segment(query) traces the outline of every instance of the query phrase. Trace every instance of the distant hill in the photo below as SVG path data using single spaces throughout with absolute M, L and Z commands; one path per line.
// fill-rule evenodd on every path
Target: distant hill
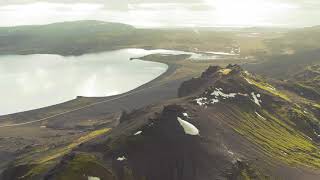
M 44 53 L 73 54 L 80 54 L 83 52 L 87 52 L 94 48 L 99 49 L 107 46 L 111 49 L 118 45 L 125 44 L 128 36 L 132 36 L 136 28 L 128 25 L 116 23 L 109 23 L 98 21 L 78 21 L 76 22 L 72 22 L 56 23 L 47 25 L 31 26 L 21 26 L 0 28 L 0 53 L 5 54 L 21 54 Z
M 303 71 L 306 67 L 314 65 L 320 64 L 320 49 L 315 49 L 317 50 L 311 50 L 294 54 L 292 55 L 279 55 L 268 57 L 265 61 L 255 64 L 250 64 L 245 66 L 248 70 L 257 73 L 267 76 L 275 78 L 280 78 L 285 79 L 291 76 L 300 71 Z
M 291 55 L 285 55 L 273 56 L 269 57 L 264 61 L 260 63 L 254 64 L 249 64 L 243 66 L 250 71 L 264 76 L 268 78 L 273 78 L 281 81 L 277 82 L 282 85 L 281 86 L 302 96 L 309 99 L 319 101 L 320 99 L 320 49 L 302 52 Z
M 8 27 L 0 28 L 0 54 L 32 54 L 36 53 L 45 54 L 75 55 L 112 50 L 135 47 L 139 48 L 154 49 L 161 48 L 168 49 L 193 50 L 196 48 L 202 50 L 223 51 L 232 46 L 234 42 L 231 38 L 230 32 L 218 32 L 204 29 L 197 31 L 193 29 L 137 29 L 132 26 L 118 23 L 110 23 L 98 21 L 78 21 L 72 22 L 57 23 L 45 25 Z
M 308 50 L 320 49 L 320 26 L 315 26 L 313 27 L 304 28 L 300 29 L 292 30 L 287 33 L 282 37 L 266 41 L 266 43 L 271 50 L 275 53 L 284 53 L 287 51 L 300 52 Z
M 282 79 L 286 79 L 290 78 L 296 74 L 303 71 L 308 67 L 320 64 L 320 26 L 316 26 L 312 27 L 304 28 L 299 29 L 291 30 L 281 36 L 270 39 L 264 40 L 267 47 L 272 52 L 270 53 L 255 57 L 259 61 L 254 64 L 248 64 L 243 66 L 250 71 L 264 75 L 273 78 Z
M 102 21 L 88 20 L 84 20 L 82 21 L 77 21 L 63 22 L 55 23 L 44 25 L 28 25 L 22 26 L 4 27 L 0 27 L 0 32 L 3 33 L 9 32 L 12 33 L 16 33 L 20 32 L 30 33 L 34 32 L 43 33 L 54 32 L 54 30 L 63 30 L 68 31 L 75 30 L 79 28 L 92 28 L 90 29 L 82 29 L 86 32 L 87 31 L 92 31 L 96 32 L 103 31 L 110 31 L 108 32 L 114 31 L 123 30 L 122 31 L 130 29 L 134 29 L 134 27 L 133 26 L 119 23 L 106 22 Z

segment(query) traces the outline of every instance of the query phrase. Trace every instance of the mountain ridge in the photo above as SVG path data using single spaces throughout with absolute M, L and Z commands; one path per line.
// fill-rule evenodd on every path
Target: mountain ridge
M 131 180 L 150 179 L 155 180 L 208 179 L 273 179 L 277 178 L 292 179 L 317 179 L 320 166 L 318 145 L 320 130 L 319 120 L 308 104 L 293 102 L 290 96 L 254 75 L 247 72 L 237 65 L 230 65 L 225 68 L 214 66 L 208 68 L 200 77 L 189 80 L 182 84 L 179 90 L 180 97 L 161 103 L 143 108 L 121 116 L 119 125 L 106 133 L 101 134 L 93 139 L 85 142 L 64 155 L 59 155 L 54 164 L 48 167 L 44 164 L 26 165 L 26 172 L 23 179 L 33 178 L 56 179 L 85 179 L 89 176 L 113 180 Z M 199 130 L 199 135 L 188 135 L 179 121 L 184 120 Z M 7 169 L 4 174 L 15 180 L 14 172 L 19 166 Z M 50 156 L 55 156 L 56 152 L 52 151 Z M 196 84 L 197 89 L 190 89 Z M 42 155 L 47 159 L 46 155 Z

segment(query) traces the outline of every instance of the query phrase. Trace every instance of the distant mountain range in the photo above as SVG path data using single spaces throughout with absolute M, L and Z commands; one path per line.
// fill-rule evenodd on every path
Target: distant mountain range
M 316 27 L 311 27 L 292 30 L 291 30 L 284 34 L 284 36 L 283 36 L 266 41 L 267 45 L 274 51 L 272 52 L 285 53 L 287 50 L 289 53 L 298 52 L 302 52 L 306 50 L 312 50 L 319 49 L 320 47 L 320 26 L 314 26 Z
M 129 38 L 133 36 L 135 29 L 134 27 L 127 25 L 115 23 L 109 23 L 97 21 L 79 21 L 77 22 L 68 22 L 37 26 L 24 26 L 0 28 L 0 52 L 6 54 L 29 54 L 38 53 L 67 54 L 65 55 L 79 54 L 90 51 L 91 49 L 110 48 L 110 49 L 126 44 Z
M 319 70 L 320 62 L 320 49 L 316 49 L 314 50 L 307 50 L 303 52 L 299 52 L 291 55 L 278 55 L 267 57 L 264 61 L 253 64 L 249 64 L 242 66 L 250 71 L 263 76 L 267 78 L 277 79 L 279 84 L 284 88 L 294 91 L 300 95 L 313 100 L 320 101 L 320 68 Z
M 77 21 L 75 22 L 69 22 L 57 23 L 46 25 L 8 27 L 0 28 L 0 54 L 37 54 L 35 53 L 46 54 L 79 55 L 89 53 L 133 47 L 148 48 L 161 48 L 187 50 L 191 50 L 194 46 L 207 48 L 209 47 L 221 50 L 227 46 L 231 46 L 233 41 L 228 37 L 228 33 L 218 32 L 213 32 L 209 30 L 202 30 L 200 35 L 192 29 L 137 29 L 132 26 L 118 23 L 110 23 L 98 21 Z

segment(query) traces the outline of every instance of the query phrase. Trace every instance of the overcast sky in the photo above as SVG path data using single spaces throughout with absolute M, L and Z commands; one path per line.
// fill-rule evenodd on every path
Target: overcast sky
M 320 25 L 320 0 L 48 0 L 44 1 L 40 0 L 0 0 L 0 26 L 10 26 L 32 24 L 46 24 L 55 22 L 79 20 L 99 20 L 126 23 L 139 27 L 176 27 L 187 26 L 191 27 L 204 26 L 290 26 L 307 26 Z

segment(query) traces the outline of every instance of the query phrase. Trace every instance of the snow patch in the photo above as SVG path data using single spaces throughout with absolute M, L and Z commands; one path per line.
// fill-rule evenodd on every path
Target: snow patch
M 179 117 L 177 117 L 177 119 L 180 124 L 183 128 L 185 133 L 191 135 L 196 136 L 194 135 L 199 135 L 199 130 L 192 124 L 186 121 Z
M 214 104 L 219 102 L 219 100 L 217 99 L 211 99 L 210 104 Z
M 230 98 L 234 98 L 237 94 L 238 93 L 232 93 L 226 94 L 221 91 L 224 89 L 220 88 L 219 89 L 217 88 L 216 87 L 215 91 L 214 91 L 210 94 L 216 97 Z
M 253 99 L 254 102 L 259 106 L 261 106 L 260 102 L 261 103 L 263 102 L 259 99 L 257 99 L 261 97 L 261 95 L 259 94 L 256 95 L 253 91 L 251 94 L 251 95 Z
M 124 156 L 120 157 L 117 158 L 118 161 L 122 161 L 126 160 L 126 157 Z
M 211 92 L 204 92 L 211 97 L 201 97 L 194 100 L 198 105 L 206 107 L 211 104 L 212 105 L 217 103 L 221 101 L 221 100 L 225 100 L 230 98 L 234 98 L 238 95 L 244 96 L 248 96 L 247 94 L 237 93 L 224 93 L 222 88 L 215 88 L 215 90 L 214 91 L 210 93 Z
M 206 106 L 207 102 L 206 103 L 207 99 L 206 97 L 201 97 L 196 99 L 195 98 L 196 103 L 201 106 Z
M 187 113 L 183 113 L 183 116 L 187 118 L 190 118 L 188 114 Z
M 238 95 L 248 97 L 249 95 L 245 93 L 238 93 Z
M 233 156 L 235 154 L 230 150 L 226 151 L 231 155 Z
M 307 136 L 307 138 L 312 141 L 314 140 L 311 138 L 312 137 Z
M 136 137 L 136 135 L 140 135 L 142 132 L 143 131 L 139 131 L 134 134 Z
M 260 118 L 264 120 L 267 119 L 261 115 L 257 112 L 254 113 Z
M 88 180 L 100 180 L 100 178 L 98 177 L 88 176 Z

